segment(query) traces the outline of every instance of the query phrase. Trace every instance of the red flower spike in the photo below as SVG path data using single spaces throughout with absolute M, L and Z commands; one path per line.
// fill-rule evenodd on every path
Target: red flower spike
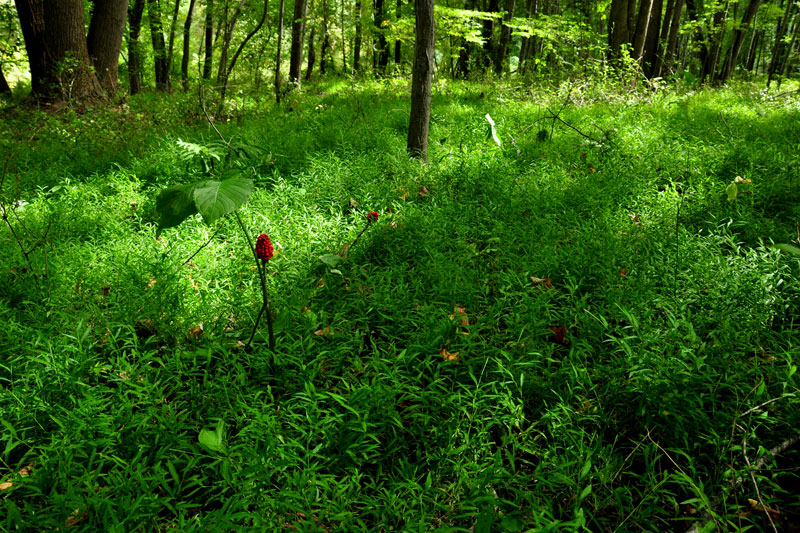
M 257 258 L 265 262 L 270 260 L 273 256 L 273 247 L 270 239 L 267 234 L 261 233 L 257 238 L 255 247 L 255 251 Z
M 375 211 L 371 211 L 367 216 L 368 223 L 369 222 L 375 222 L 377 221 L 379 217 L 379 213 Z

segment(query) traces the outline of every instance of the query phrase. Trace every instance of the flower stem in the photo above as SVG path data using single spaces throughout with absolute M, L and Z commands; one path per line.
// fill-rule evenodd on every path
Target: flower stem
M 269 349 L 274 350 L 275 346 L 272 311 L 267 292 L 266 285 L 266 262 L 262 262 L 258 257 L 249 234 L 246 229 L 240 217 L 238 211 L 234 211 L 237 222 L 245 236 L 249 247 L 253 254 L 260 280 L 260 284 L 262 296 L 262 306 L 258 314 L 250 337 L 245 346 L 249 348 L 253 340 L 259 324 L 262 315 L 266 310 L 267 314 L 268 335 Z
M 369 226 L 370 223 L 368 222 L 361 231 L 351 244 L 348 246 L 347 251 L 348 251 L 353 248 L 363 234 Z

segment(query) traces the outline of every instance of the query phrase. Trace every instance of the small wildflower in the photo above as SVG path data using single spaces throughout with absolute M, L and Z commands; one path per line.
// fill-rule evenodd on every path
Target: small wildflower
M 369 222 L 375 222 L 377 221 L 379 217 L 379 213 L 375 211 L 371 211 L 367 216 L 368 223 Z
M 258 236 L 256 241 L 255 250 L 257 258 L 265 262 L 270 260 L 273 256 L 273 247 L 270 239 L 267 234 L 262 233 Z

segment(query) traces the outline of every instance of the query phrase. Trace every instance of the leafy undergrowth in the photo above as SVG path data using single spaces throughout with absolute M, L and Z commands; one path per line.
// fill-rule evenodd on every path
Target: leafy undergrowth
M 797 331 L 800 262 L 769 244 L 796 240 L 800 209 L 800 101 L 793 95 L 773 99 L 744 86 L 719 92 L 591 95 L 579 89 L 554 91 L 441 83 L 435 90 L 429 166 L 408 160 L 404 151 L 408 112 L 406 86 L 386 83 L 318 86 L 275 108 L 266 103 L 216 124 L 233 148 L 223 145 L 189 102 L 131 101 L 130 107 L 95 116 L 33 117 L 39 131 L 21 130 L 3 142 L 14 151 L 2 199 L 30 261 L 26 261 L 7 226 L 0 230 L 0 423 L 2 528 L 10 530 L 221 530 L 682 531 L 711 508 L 710 528 L 768 530 L 770 517 L 780 528 L 799 513 L 796 447 L 759 464 L 767 450 L 796 435 L 800 424 Z M 229 216 L 208 227 L 195 217 L 156 238 L 155 196 L 167 185 L 239 173 L 255 179 L 256 190 L 240 213 L 251 233 L 269 232 L 275 247 L 268 285 L 276 313 L 277 350 L 270 352 L 260 334 L 252 351 L 241 349 L 261 303 L 248 245 Z M 381 213 L 342 262 L 329 260 L 359 233 L 372 209 Z M 501 148 L 489 134 L 486 113 L 493 117 Z M 148 136 L 133 133 L 148 124 Z

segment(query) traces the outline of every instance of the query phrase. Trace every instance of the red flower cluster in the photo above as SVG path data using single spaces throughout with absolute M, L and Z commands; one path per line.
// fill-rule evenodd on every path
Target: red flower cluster
M 379 213 L 375 211 L 371 211 L 367 216 L 368 223 L 369 222 L 375 222 L 377 221 L 379 217 Z
M 270 260 L 273 256 L 273 247 L 270 239 L 267 234 L 261 233 L 257 238 L 255 247 L 255 251 L 257 258 L 265 262 Z

